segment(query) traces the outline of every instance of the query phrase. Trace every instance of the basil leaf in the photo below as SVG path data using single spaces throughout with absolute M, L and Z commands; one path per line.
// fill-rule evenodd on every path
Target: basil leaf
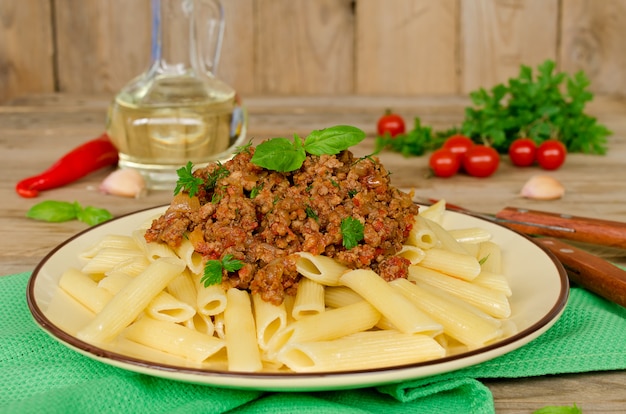
M 304 146 L 306 152 L 315 155 L 321 155 L 325 154 L 332 155 L 336 154 L 362 141 L 366 136 L 365 132 L 356 127 L 343 125 L 339 125 L 323 129 L 314 131 L 305 139 Z
M 258 145 L 252 158 L 251 161 L 254 164 L 267 169 L 282 172 L 287 172 L 299 169 L 307 156 L 299 138 L 296 134 L 294 142 L 284 138 L 273 138 Z
M 105 209 L 88 206 L 83 209 L 78 210 L 76 214 L 76 218 L 81 221 L 91 226 L 110 220 L 113 216 L 109 211 Z
M 77 215 L 76 207 L 74 203 L 50 200 L 46 200 L 31 207 L 26 214 L 26 217 L 37 220 L 52 222 L 63 222 L 75 219 Z
M 113 217 L 111 213 L 104 209 L 88 206 L 84 208 L 77 202 L 72 203 L 60 201 L 46 200 L 31 207 L 25 216 L 32 219 L 50 222 L 62 222 L 77 219 L 89 225 L 94 225 L 108 220 Z
M 358 242 L 364 238 L 364 226 L 359 220 L 352 217 L 347 217 L 341 220 L 340 230 L 343 238 L 342 244 L 346 249 L 350 249 L 355 248 Z

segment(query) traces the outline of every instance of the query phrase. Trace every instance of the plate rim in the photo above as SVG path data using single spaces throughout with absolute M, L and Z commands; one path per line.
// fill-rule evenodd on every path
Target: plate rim
M 73 241 L 109 223 L 136 215 L 167 208 L 168 204 L 144 208 L 124 214 L 107 221 L 85 229 L 71 236 L 48 252 L 35 268 L 29 278 L 26 293 L 27 305 L 36 325 L 53 339 L 72 350 L 101 363 L 136 372 L 158 377 L 205 385 L 227 388 L 274 391 L 314 391 L 347 389 L 381 385 L 437 375 L 476 365 L 508 353 L 523 346 L 547 331 L 559 318 L 565 309 L 569 296 L 569 281 L 566 270 L 553 253 L 529 236 L 492 221 L 456 211 L 446 210 L 446 212 L 486 222 L 518 235 L 538 248 L 548 257 L 557 270 L 559 281 L 559 294 L 552 307 L 536 322 L 513 335 L 489 345 L 465 352 L 428 361 L 372 369 L 331 372 L 303 373 L 279 373 L 275 372 L 257 373 L 237 372 L 170 365 L 165 363 L 153 362 L 110 351 L 85 342 L 66 332 L 48 319 L 39 305 L 35 293 L 35 285 L 46 264 L 60 250 Z

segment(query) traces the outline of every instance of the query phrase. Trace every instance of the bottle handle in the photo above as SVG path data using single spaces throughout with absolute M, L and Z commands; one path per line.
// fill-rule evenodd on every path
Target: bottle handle
M 192 23 L 190 26 L 190 54 L 192 58 L 192 65 L 196 67 L 196 70 L 200 70 L 212 76 L 215 76 L 219 61 L 223 39 L 225 24 L 224 12 L 222 4 L 219 0 L 185 0 L 185 6 L 189 8 Z

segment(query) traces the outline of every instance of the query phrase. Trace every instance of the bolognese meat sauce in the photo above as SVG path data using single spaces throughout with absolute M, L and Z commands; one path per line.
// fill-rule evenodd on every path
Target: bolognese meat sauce
M 297 288 L 299 276 L 296 270 L 297 252 L 303 251 L 332 257 L 350 268 L 371 268 L 387 281 L 407 276 L 409 261 L 397 255 L 408 235 L 418 208 L 411 200 L 411 196 L 391 186 L 388 173 L 375 157 L 356 158 L 347 149 L 336 155 L 307 155 L 302 167 L 295 171 L 285 173 L 267 170 L 250 162 L 256 148 L 249 147 L 224 164 L 212 164 L 193 172 L 194 176 L 202 179 L 204 183 L 193 197 L 184 192 L 176 195 L 165 213 L 154 221 L 144 236 L 148 242 L 165 242 L 174 249 L 187 237 L 206 260 L 219 259 L 229 254 L 244 264 L 238 271 L 224 272 L 223 284 L 257 293 L 266 301 L 280 305 L 285 294 L 294 295 Z M 344 248 L 341 223 L 348 216 L 363 224 L 363 238 L 352 248 Z

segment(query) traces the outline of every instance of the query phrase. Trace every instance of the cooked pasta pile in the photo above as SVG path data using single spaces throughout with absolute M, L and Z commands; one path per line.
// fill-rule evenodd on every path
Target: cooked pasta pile
M 478 348 L 512 334 L 515 328 L 508 320 L 511 311 L 508 300 L 511 291 L 501 263 L 501 251 L 485 230 L 476 228 L 444 229 L 441 224 L 446 202 L 441 202 L 420 210 L 402 247 L 396 254 L 410 262 L 407 277 L 386 281 L 369 268 L 350 268 L 335 258 L 303 251 L 297 252 L 296 268 L 300 278 L 296 295 L 286 297 L 279 305 L 263 299 L 260 294 L 222 284 L 205 287 L 201 280 L 203 259 L 188 241 L 174 248 L 163 243 L 147 243 L 144 237 L 145 228 L 135 230 L 132 234 L 107 236 L 80 257 L 86 264 L 80 269 L 68 269 L 60 279 L 58 291 L 46 313 L 50 319 L 83 341 L 127 355 L 173 365 L 243 372 L 322 372 L 362 370 L 416 363 Z M 62 312 L 67 311 L 69 305 L 82 316 L 79 326 L 63 326 Z

